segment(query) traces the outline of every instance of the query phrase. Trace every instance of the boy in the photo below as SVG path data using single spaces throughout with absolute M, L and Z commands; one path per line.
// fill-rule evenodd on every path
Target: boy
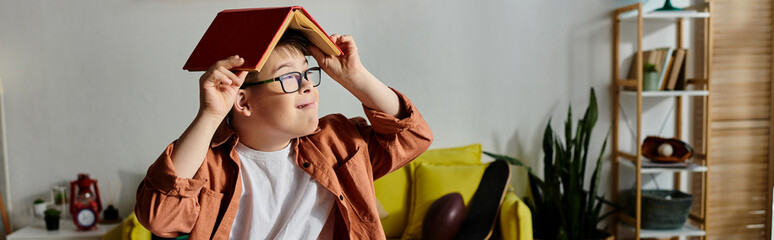
M 283 36 L 260 72 L 232 72 L 228 69 L 243 65 L 244 59 L 235 56 L 216 62 L 200 79 L 200 106 L 198 114 L 179 139 L 169 145 L 148 171 L 138 188 L 135 212 L 140 222 L 154 234 L 163 237 L 190 235 L 190 239 L 385 239 L 377 212 L 373 181 L 407 164 L 427 149 L 432 141 L 432 131 L 417 110 L 405 96 L 389 88 L 366 70 L 360 61 L 355 43 L 351 36 L 332 35 L 330 39 L 342 49 L 342 56 L 325 55 L 298 32 L 288 31 Z M 348 119 L 337 113 L 317 119 L 320 68 L 360 100 L 372 127 L 361 117 Z M 306 57 L 310 53 L 321 66 L 309 68 Z

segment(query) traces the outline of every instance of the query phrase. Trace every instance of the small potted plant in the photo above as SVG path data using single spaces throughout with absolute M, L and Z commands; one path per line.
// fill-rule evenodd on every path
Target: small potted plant
M 33 210 L 36 217 L 38 217 L 42 218 L 46 209 L 47 205 L 45 201 L 43 199 L 39 198 L 33 201 Z
M 57 209 L 53 208 L 48 208 L 50 209 L 45 210 L 45 218 L 46 228 L 48 231 L 52 231 L 60 229 L 59 228 L 59 223 L 61 211 Z

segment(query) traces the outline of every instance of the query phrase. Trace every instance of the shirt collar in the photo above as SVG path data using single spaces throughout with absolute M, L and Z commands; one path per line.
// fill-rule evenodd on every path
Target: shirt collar
M 234 138 L 238 141 L 238 137 L 236 133 L 230 126 L 227 121 L 223 121 L 219 126 L 216 131 L 212 139 L 211 145 L 212 149 L 218 147 L 227 142 L 229 139 Z M 321 131 L 321 129 L 318 124 L 315 131 L 309 135 L 313 135 Z

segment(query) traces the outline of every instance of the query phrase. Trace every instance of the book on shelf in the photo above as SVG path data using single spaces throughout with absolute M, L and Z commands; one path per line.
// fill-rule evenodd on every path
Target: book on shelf
M 672 69 L 674 60 L 675 60 L 674 56 L 676 52 L 675 50 L 671 51 L 667 58 L 667 62 L 664 68 L 664 69 L 659 76 L 659 90 L 663 91 L 667 89 L 668 84 L 668 80 Z
M 666 47 L 662 48 L 658 48 L 644 51 L 642 53 L 643 64 L 637 67 L 636 54 L 631 62 L 630 71 L 629 71 L 627 79 L 636 79 L 637 68 L 643 68 L 646 63 L 654 64 L 659 76 L 658 86 L 663 86 L 664 81 L 663 80 L 666 71 L 665 67 L 669 64 L 670 58 L 669 56 L 673 53 L 673 49 Z M 636 91 L 636 88 L 632 87 L 625 87 L 623 90 Z
M 219 12 L 195 48 L 182 69 L 190 71 L 205 71 L 216 62 L 229 56 L 238 55 L 244 59 L 244 65 L 233 70 L 260 71 L 282 35 L 289 29 L 294 29 L 307 37 L 309 41 L 326 54 L 337 56 L 342 53 L 338 47 L 323 30 L 315 20 L 300 5 L 290 7 L 266 8 L 236 9 L 226 10 Z
M 657 73 L 658 71 L 660 76 L 664 66 L 668 60 L 667 54 L 672 51 L 671 48 L 668 48 L 660 48 L 648 50 L 642 52 L 643 56 L 643 62 L 641 66 L 637 66 L 636 55 L 632 58 L 630 70 L 628 74 L 628 79 L 636 79 L 636 73 L 637 67 L 642 68 L 646 64 L 650 63 L 655 65 Z
M 684 74 L 685 76 L 685 64 L 687 53 L 687 49 L 658 48 L 650 50 L 643 51 L 643 58 L 644 64 L 650 63 L 655 65 L 658 73 L 658 82 L 659 90 L 680 90 L 684 89 L 685 83 Z M 636 79 L 636 59 L 633 58 L 629 73 L 628 79 Z M 635 91 L 636 89 L 632 87 L 625 87 L 624 90 Z
M 666 48 L 666 51 L 662 50 L 660 51 L 661 53 L 660 58 L 656 60 L 662 63 L 660 68 L 657 67 L 658 73 L 659 75 L 658 79 L 658 84 L 660 90 L 664 90 L 665 86 L 666 86 L 665 82 L 665 77 L 668 69 L 670 65 L 671 56 L 673 55 L 674 49 L 670 48 Z
M 688 50 L 686 49 L 677 49 L 673 57 L 674 60 L 670 70 L 669 75 L 667 79 L 667 85 L 664 90 L 685 90 L 685 77 L 686 62 Z

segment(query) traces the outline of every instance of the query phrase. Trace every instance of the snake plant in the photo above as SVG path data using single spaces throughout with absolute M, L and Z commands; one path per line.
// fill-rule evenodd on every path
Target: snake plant
M 601 215 L 603 203 L 612 204 L 597 194 L 600 184 L 602 158 L 607 142 L 607 136 L 604 141 L 595 164 L 589 185 L 589 190 L 584 189 L 587 161 L 592 131 L 596 123 L 598 115 L 595 92 L 592 88 L 589 105 L 582 119 L 578 120 L 573 137 L 572 108 L 569 108 L 564 128 L 564 142 L 558 138 L 551 127 L 550 120 L 546 126 L 543 137 L 544 166 L 543 179 L 539 178 L 532 169 L 517 158 L 487 152 L 483 153 L 497 159 L 504 159 L 515 165 L 525 167 L 528 171 L 531 198 L 527 199 L 527 204 L 532 211 L 534 236 L 539 239 L 600 239 L 608 236 L 606 229 L 601 230 L 596 227 L 601 221 L 612 214 L 616 209 Z

